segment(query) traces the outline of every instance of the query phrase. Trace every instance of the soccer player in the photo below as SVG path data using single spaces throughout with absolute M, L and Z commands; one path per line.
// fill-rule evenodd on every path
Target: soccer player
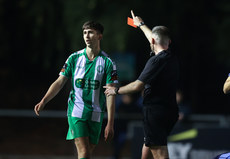
M 83 159 L 89 159 L 96 145 L 98 144 L 102 126 L 103 116 L 107 104 L 108 121 L 104 133 L 105 141 L 110 140 L 114 134 L 114 124 L 115 102 L 115 96 L 106 97 L 103 88 L 104 85 L 113 86 L 118 82 L 117 80 L 116 65 L 100 47 L 100 41 L 102 38 L 104 27 L 99 23 L 92 21 L 88 21 L 82 26 L 83 34 L 83 38 L 87 47 L 79 51 L 75 52 L 69 56 L 59 74 L 57 80 L 53 82 L 45 95 L 39 103 L 34 108 L 35 113 L 39 116 L 39 113 L 50 100 L 56 96 L 66 83 L 68 79 L 71 79 L 71 84 L 72 86 L 68 101 L 68 108 L 67 112 L 69 127 L 67 135 L 67 140 L 71 140 L 74 139 L 78 154 L 78 158 Z
M 178 119 L 178 108 L 176 100 L 176 96 L 177 84 L 179 76 L 178 60 L 174 54 L 169 50 L 170 38 L 168 29 L 164 26 L 157 26 L 152 29 L 152 31 L 146 26 L 143 20 L 139 17 L 135 16 L 133 12 L 131 11 L 134 23 L 137 26 L 142 30 L 149 41 L 152 52 L 154 52 L 156 56 L 151 56 L 147 62 L 144 69 L 136 81 L 130 83 L 122 87 L 118 88 L 119 87 L 104 86 L 106 89 L 105 94 L 108 96 L 118 94 L 125 94 L 132 93 L 144 90 L 143 100 L 144 130 L 144 143 L 142 151 L 142 159 L 146 159 L 150 157 L 156 159 L 169 159 L 167 144 L 167 138 L 173 127 Z

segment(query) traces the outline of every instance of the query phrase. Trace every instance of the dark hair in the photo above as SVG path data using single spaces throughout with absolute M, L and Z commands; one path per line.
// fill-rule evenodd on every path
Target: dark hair
M 82 30 L 89 29 L 94 29 L 100 33 L 103 34 L 104 28 L 100 23 L 93 21 L 88 21 L 84 23 L 82 27 Z

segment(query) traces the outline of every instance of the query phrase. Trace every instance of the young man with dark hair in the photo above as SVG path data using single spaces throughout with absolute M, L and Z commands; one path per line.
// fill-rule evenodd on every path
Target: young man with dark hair
M 146 26 L 143 20 L 139 17 L 135 16 L 133 12 L 131 11 L 132 16 L 135 24 L 142 30 L 150 43 L 151 51 L 156 55 L 150 57 L 146 64 L 144 69 L 136 81 L 119 88 L 118 87 L 104 86 L 106 89 L 105 93 L 107 96 L 119 94 L 125 94 L 132 93 L 144 90 L 143 100 L 144 126 L 144 143 L 142 151 L 142 159 L 146 159 L 150 157 L 156 159 L 167 159 L 169 158 L 167 146 L 167 138 L 173 127 L 178 119 L 178 108 L 176 100 L 176 95 L 177 85 L 179 74 L 178 61 L 176 57 L 169 49 L 170 40 L 169 31 L 166 26 L 157 26 L 152 29 L 152 31 Z
M 110 140 L 114 134 L 114 124 L 115 102 L 115 97 L 113 96 L 105 97 L 103 85 L 114 86 L 117 81 L 116 65 L 100 47 L 100 42 L 104 29 L 102 25 L 93 21 L 89 21 L 84 24 L 82 28 L 83 30 L 83 38 L 87 47 L 79 51 L 75 52 L 69 56 L 59 74 L 59 76 L 56 81 L 52 84 L 45 95 L 39 103 L 35 106 L 34 110 L 37 115 L 39 115 L 39 113 L 50 100 L 56 96 L 66 83 L 68 79 L 71 79 L 72 86 L 68 101 L 68 108 L 67 112 L 69 127 L 67 136 L 67 140 L 71 140 L 74 139 L 78 154 L 78 159 L 89 159 L 96 145 L 98 144 L 102 125 L 103 117 L 106 105 L 107 107 L 108 119 L 104 134 L 105 140 Z

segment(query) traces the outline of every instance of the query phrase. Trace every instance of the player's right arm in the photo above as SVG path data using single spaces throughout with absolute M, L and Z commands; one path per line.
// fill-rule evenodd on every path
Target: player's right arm
M 39 113 L 50 100 L 55 97 L 58 93 L 63 87 L 68 79 L 68 78 L 62 75 L 60 75 L 51 85 L 45 95 L 40 102 L 36 105 L 35 104 L 34 110 L 37 116 L 38 115 L 39 117 Z
M 152 43 L 152 31 L 148 28 L 147 24 L 146 26 L 145 24 L 140 26 L 141 25 L 140 24 L 145 22 L 143 21 L 142 18 L 139 17 L 134 15 L 133 11 L 131 9 L 131 13 L 134 23 L 134 25 L 139 26 L 141 27 L 140 28 L 143 32 L 150 43 Z

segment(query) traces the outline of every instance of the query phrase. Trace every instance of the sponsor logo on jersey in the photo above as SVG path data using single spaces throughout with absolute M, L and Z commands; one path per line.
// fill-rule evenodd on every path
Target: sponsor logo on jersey
M 91 89 L 95 90 L 99 88 L 100 84 L 101 83 L 97 80 L 87 79 L 76 79 L 75 81 L 75 85 L 77 88 L 86 89 Z

